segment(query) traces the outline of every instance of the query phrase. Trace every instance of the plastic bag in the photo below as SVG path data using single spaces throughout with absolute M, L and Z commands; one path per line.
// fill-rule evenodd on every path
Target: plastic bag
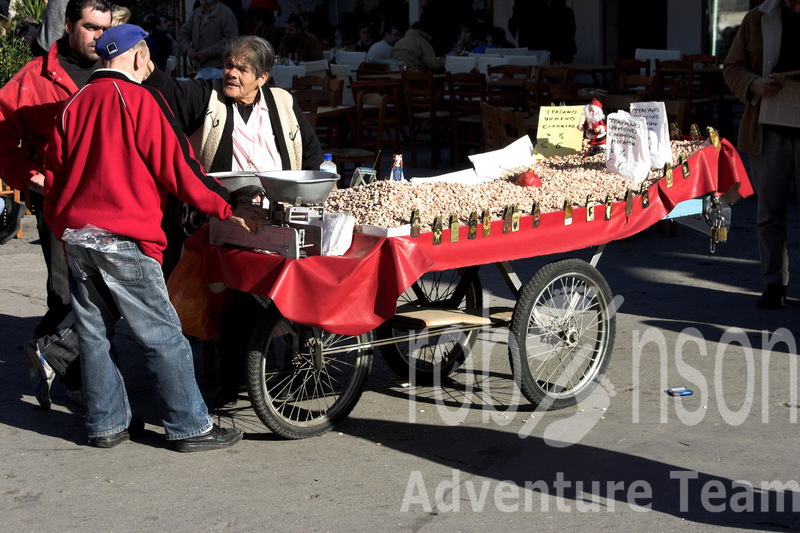
M 183 334 L 204 340 L 208 340 L 219 335 L 219 325 L 212 315 L 213 308 L 212 301 L 212 295 L 209 289 L 203 282 L 202 274 L 203 266 L 203 253 L 185 250 L 166 283 L 172 305 L 174 306 L 181 321 Z

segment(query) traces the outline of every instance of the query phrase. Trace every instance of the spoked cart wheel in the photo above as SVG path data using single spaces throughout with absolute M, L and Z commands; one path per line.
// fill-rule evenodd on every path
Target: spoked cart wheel
M 478 333 L 476 329 L 460 332 L 454 331 L 426 336 L 419 331 L 384 325 L 378 329 L 378 336 L 382 341 L 393 337 L 397 342 L 381 345 L 381 352 L 389 367 L 401 377 L 409 377 L 415 384 L 428 385 L 433 384 L 437 374 L 442 378 L 457 370 L 464 361 L 476 340 Z M 477 266 L 460 269 L 426 273 L 398 298 L 397 311 L 411 308 L 481 309 L 483 305 L 482 290 Z
M 320 435 L 328 431 L 351 412 L 360 398 L 371 368 L 372 358 L 371 333 L 354 337 L 338 335 L 293 322 L 284 317 L 272 303 L 258 320 L 249 343 L 247 370 L 248 390 L 253 408 L 262 422 L 271 430 L 284 438 L 299 439 Z
M 573 405 L 587 397 L 597 385 L 605 372 L 613 348 L 616 325 L 615 311 L 609 286 L 598 270 L 581 259 L 572 258 L 553 262 L 540 269 L 523 288 L 515 306 L 510 327 L 509 348 L 512 370 L 522 393 L 532 404 L 554 410 Z

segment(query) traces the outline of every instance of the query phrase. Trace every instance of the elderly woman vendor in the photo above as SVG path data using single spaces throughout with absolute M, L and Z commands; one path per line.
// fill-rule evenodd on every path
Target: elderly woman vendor
M 175 80 L 156 68 L 144 83 L 158 89 L 165 97 L 189 138 L 197 158 L 208 172 L 286 170 L 318 170 L 323 159 L 319 139 L 290 93 L 280 88 L 266 86 L 275 58 L 275 52 L 267 40 L 254 36 L 242 36 L 231 41 L 224 54 L 223 78 L 212 80 Z M 223 352 L 221 372 L 222 389 L 216 399 L 217 405 L 231 404 L 236 398 L 236 388 L 243 383 L 246 347 L 258 310 L 254 298 L 234 292 L 234 304 L 222 317 L 222 346 Z M 183 231 L 190 233 L 204 222 L 204 218 L 184 215 Z M 173 242 L 181 242 L 180 236 L 172 234 Z
M 230 42 L 224 55 L 223 78 L 212 80 L 176 80 L 156 69 L 144 83 L 160 90 L 167 100 L 189 136 L 196 154 L 207 172 L 286 170 L 318 170 L 322 159 L 321 147 L 315 133 L 289 92 L 275 87 L 264 89 L 275 61 L 275 52 L 267 40 L 255 36 L 242 36 Z

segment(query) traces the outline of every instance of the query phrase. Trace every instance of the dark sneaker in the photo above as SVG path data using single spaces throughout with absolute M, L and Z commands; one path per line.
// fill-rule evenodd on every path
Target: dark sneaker
M 175 441 L 175 448 L 181 452 L 192 452 L 228 448 L 239 442 L 242 438 L 243 434 L 241 430 L 234 428 L 221 428 L 215 423 L 210 430 L 204 434 L 188 438 Z
M 50 409 L 52 404 L 49 395 L 51 386 L 55 377 L 55 372 L 45 360 L 35 341 L 29 341 L 24 347 L 31 385 L 38 402 L 45 409 Z
M 20 228 L 21 220 L 25 213 L 24 209 L 20 203 L 12 201 L 10 198 L 0 199 L 2 202 L 2 211 L 0 211 L 0 244 L 4 244 L 16 236 Z
M 778 283 L 770 283 L 766 285 L 765 291 L 759 299 L 756 304 L 758 308 L 765 309 L 779 309 L 787 306 L 786 293 L 786 286 Z

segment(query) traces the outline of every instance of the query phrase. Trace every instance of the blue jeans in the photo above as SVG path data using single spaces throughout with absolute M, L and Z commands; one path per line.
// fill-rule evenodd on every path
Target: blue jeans
M 90 437 L 110 435 L 124 430 L 130 425 L 131 413 L 125 386 L 112 345 L 118 310 L 130 326 L 136 341 L 145 351 L 145 363 L 157 397 L 160 413 L 168 441 L 182 439 L 202 434 L 213 426 L 194 376 L 193 355 L 189 343 L 182 333 L 180 321 L 169 299 L 161 268 L 158 262 L 142 253 L 134 241 L 117 240 L 116 250 L 106 251 L 65 244 L 70 272 L 70 290 L 82 362 L 83 387 L 87 402 L 86 425 Z

